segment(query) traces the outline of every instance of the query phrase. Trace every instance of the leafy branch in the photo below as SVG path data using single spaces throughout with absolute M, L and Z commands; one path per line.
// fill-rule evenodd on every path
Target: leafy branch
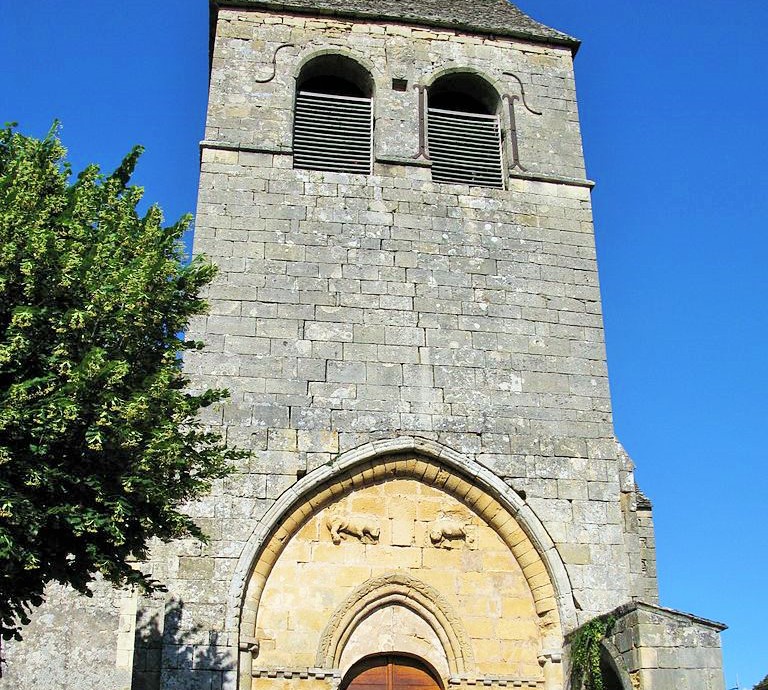
M 604 690 L 604 681 L 601 668 L 601 646 L 602 642 L 610 632 L 616 620 L 613 616 L 607 616 L 594 619 L 586 623 L 573 633 L 570 642 L 571 671 L 572 687 L 584 690 Z
M 115 585 L 135 585 L 149 592 L 162 586 L 140 569 L 152 539 L 167 541 L 183 537 L 206 538 L 198 526 L 181 508 L 185 503 L 208 493 L 212 482 L 227 475 L 242 452 L 227 448 L 220 434 L 201 423 L 199 411 L 226 398 L 226 390 L 192 391 L 182 366 L 182 353 L 200 346 L 183 338 L 190 319 L 205 313 L 207 306 L 200 294 L 217 272 L 214 266 L 199 258 L 187 263 L 181 239 L 191 220 L 189 215 L 166 227 L 157 205 L 141 215 L 136 211 L 144 190 L 128 184 L 142 149 L 135 148 L 112 175 L 103 175 L 96 166 L 89 166 L 72 181 L 65 150 L 53 129 L 44 140 L 27 137 L 8 127 L 0 130 L 0 637 L 17 639 L 32 610 L 43 602 L 46 584 L 57 581 L 87 595 L 96 573 Z

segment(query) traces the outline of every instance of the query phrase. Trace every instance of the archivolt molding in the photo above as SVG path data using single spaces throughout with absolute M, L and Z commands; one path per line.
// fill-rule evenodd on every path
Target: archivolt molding
M 391 478 L 412 478 L 453 495 L 478 514 L 505 541 L 520 565 L 531 589 L 536 609 L 543 626 L 542 633 L 545 640 L 561 626 L 567 630 L 575 627 L 577 619 L 568 575 L 556 547 L 532 509 L 498 477 L 482 465 L 439 443 L 426 439 L 402 436 L 394 439 L 373 441 L 341 454 L 331 463 L 314 470 L 281 495 L 257 526 L 240 556 L 228 598 L 227 630 L 247 640 L 254 635 L 256 607 L 271 569 L 290 538 L 310 516 L 347 493 Z
M 375 611 L 391 605 L 399 605 L 409 609 L 422 618 L 435 632 L 445 651 L 451 675 L 466 673 L 475 665 L 470 641 L 459 619 L 446 599 L 431 586 L 405 573 L 394 572 L 367 581 L 351 594 L 339 607 L 331 618 L 321 638 L 316 661 L 318 668 L 339 668 L 345 645 L 360 622 Z

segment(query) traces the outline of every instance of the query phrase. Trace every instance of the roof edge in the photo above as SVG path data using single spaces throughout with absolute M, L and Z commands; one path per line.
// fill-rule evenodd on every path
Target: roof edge
M 285 11 L 294 14 L 333 17 L 343 17 L 368 20 L 375 18 L 381 20 L 416 26 L 427 26 L 458 30 L 490 36 L 501 36 L 519 39 L 534 43 L 569 48 L 574 57 L 582 44 L 580 40 L 553 29 L 549 29 L 560 36 L 545 36 L 521 30 L 509 29 L 502 32 L 494 31 L 471 22 L 452 22 L 438 18 L 434 20 L 396 16 L 390 13 L 378 13 L 361 10 L 346 10 L 342 11 L 323 8 L 300 8 L 272 0 L 209 0 L 212 21 L 215 29 L 215 17 L 219 9 L 225 8 L 259 10 Z
M 653 613 L 660 614 L 672 618 L 682 619 L 699 625 L 713 629 L 718 632 L 722 632 L 728 628 L 726 624 L 689 613 L 666 607 L 637 600 L 634 600 L 618 607 L 608 614 L 616 617 L 620 617 L 637 610 L 642 610 Z

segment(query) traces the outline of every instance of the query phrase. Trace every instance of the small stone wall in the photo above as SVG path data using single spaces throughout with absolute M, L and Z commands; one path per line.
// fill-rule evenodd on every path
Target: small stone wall
M 136 599 L 131 593 L 117 590 L 98 580 L 92 587 L 95 596 L 88 598 L 60 585 L 50 585 L 46 592 L 46 603 L 32 613 L 32 622 L 22 630 L 24 638 L 21 642 L 3 642 L 3 650 L 6 662 L 3 666 L 0 687 L 4 689 L 31 690 L 38 688 L 70 688 L 74 690 L 89 690 L 93 688 L 116 689 L 128 688 L 131 684 L 136 611 Z
M 722 670 L 722 658 L 719 633 L 726 628 L 722 624 L 672 610 L 638 602 L 634 602 L 616 611 L 617 620 L 607 641 L 609 648 L 613 647 L 628 672 L 634 690 L 724 690 L 724 680 Z

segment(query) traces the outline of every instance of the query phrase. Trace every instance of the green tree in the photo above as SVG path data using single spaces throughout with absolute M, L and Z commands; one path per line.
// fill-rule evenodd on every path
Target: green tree
M 42 603 L 46 584 L 55 580 L 85 594 L 97 572 L 114 585 L 137 585 L 148 591 L 162 587 L 138 569 L 137 562 L 146 559 L 149 539 L 205 538 L 196 524 L 179 509 L 183 503 L 207 493 L 213 479 L 223 477 L 241 452 L 226 448 L 220 436 L 197 420 L 197 412 L 227 396 L 224 390 L 191 391 L 182 370 L 181 352 L 202 346 L 181 337 L 190 317 L 203 313 L 207 304 L 198 295 L 216 271 L 201 259 L 185 264 L 180 238 L 190 222 L 189 216 L 166 228 L 157 205 L 141 217 L 136 208 L 143 190 L 128 183 L 142 149 L 135 148 L 112 175 L 103 176 L 95 165 L 87 168 L 73 181 L 63 146 L 53 130 L 43 141 L 28 137 L 10 127 L 0 130 L 0 635 L 19 638 L 33 608 Z
M 766 675 L 766 677 L 756 685 L 754 686 L 753 690 L 768 690 L 768 675 Z

